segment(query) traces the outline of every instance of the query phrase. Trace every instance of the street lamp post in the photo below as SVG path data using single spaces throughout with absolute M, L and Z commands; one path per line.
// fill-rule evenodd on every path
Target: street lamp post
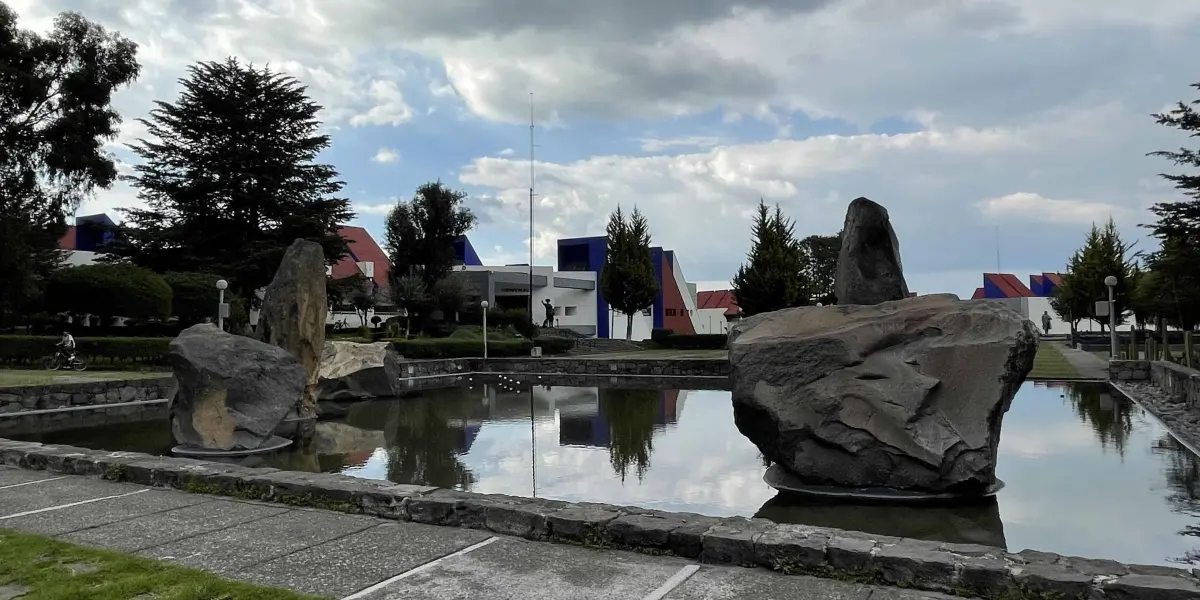
M 222 279 L 217 281 L 215 285 L 219 292 L 218 315 L 218 325 L 219 329 L 223 330 L 224 308 L 224 293 L 228 286 L 228 282 Z
M 483 346 L 483 358 L 488 359 L 488 337 L 487 314 L 489 303 L 487 300 L 483 300 L 480 304 L 482 311 Z
M 1116 328 L 1116 318 L 1114 298 L 1114 289 L 1118 282 L 1115 276 L 1110 275 L 1104 278 L 1104 283 L 1107 288 L 1108 293 L 1109 315 L 1110 339 L 1110 359 L 1115 361 L 1118 357 L 1118 338 Z

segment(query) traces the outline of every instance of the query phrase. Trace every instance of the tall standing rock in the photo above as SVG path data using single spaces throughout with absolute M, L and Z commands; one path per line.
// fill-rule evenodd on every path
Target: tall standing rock
M 270 285 L 266 289 L 258 320 L 256 335 L 257 339 L 284 349 L 300 361 L 306 372 L 306 386 L 298 408 L 301 416 L 316 415 L 316 407 L 319 366 L 325 340 L 325 324 L 328 311 L 325 256 L 321 244 L 297 238 L 287 249 Z
M 890 222 L 887 209 L 863 196 L 850 202 L 844 222 L 841 245 L 835 275 L 835 293 L 838 305 L 871 305 L 908 297 L 909 292 L 903 275 L 898 241 Z

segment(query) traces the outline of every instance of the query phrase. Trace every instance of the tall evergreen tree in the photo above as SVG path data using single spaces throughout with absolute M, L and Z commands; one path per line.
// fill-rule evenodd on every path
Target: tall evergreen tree
M 202 62 L 188 68 L 188 76 L 180 81 L 183 91 L 175 103 L 159 101 L 148 119 L 141 119 L 153 139 L 141 139 L 130 148 L 143 160 L 130 178 L 148 208 L 122 209 L 126 219 L 114 248 L 114 255 L 161 272 L 169 269 L 226 273 L 231 278 L 230 287 L 247 299 L 269 283 L 286 248 L 298 237 L 320 242 L 330 263 L 347 254 L 347 245 L 337 232 L 338 225 L 354 217 L 347 199 L 335 197 L 343 186 L 334 167 L 316 162 L 319 153 L 330 145 L 330 136 L 319 133 L 321 107 L 308 98 L 306 88 L 296 79 L 270 70 L 246 66 L 231 58 L 221 62 Z
M 811 235 L 799 241 L 804 250 L 806 261 L 803 271 L 804 275 L 811 287 L 811 295 L 816 301 L 825 305 L 836 304 L 836 297 L 834 287 L 837 263 L 841 245 L 842 232 L 828 236 L 818 235 Z
M 18 28 L 16 12 L 0 1 L 0 322 L 29 306 L 52 271 L 59 266 L 58 238 L 66 231 L 66 216 L 97 188 L 108 188 L 118 175 L 113 161 L 102 144 L 115 137 L 121 118 L 111 106 L 112 92 L 136 79 L 140 69 L 136 59 L 136 44 L 91 22 L 75 12 L 60 13 L 47 35 Z
M 813 287 L 805 274 L 808 262 L 805 248 L 795 239 L 793 222 L 785 216 L 777 204 L 773 212 L 760 200 L 758 215 L 754 218 L 752 235 L 753 241 L 746 263 L 740 266 L 733 280 L 733 293 L 738 305 L 746 316 L 797 306 L 807 305 L 811 302 Z
M 429 291 L 450 273 L 455 263 L 454 241 L 469 232 L 478 219 L 464 204 L 467 197 L 466 192 L 454 190 L 437 181 L 420 186 L 411 200 L 399 202 L 388 215 L 385 225 L 385 241 L 392 263 L 392 275 L 394 279 L 410 276 L 419 277 Z
M 1156 203 L 1150 210 L 1158 218 L 1154 224 L 1145 225 L 1160 242 L 1160 249 L 1147 257 L 1147 266 L 1155 276 L 1152 280 L 1160 289 L 1146 291 L 1148 295 L 1158 298 L 1159 316 L 1176 326 L 1190 330 L 1200 324 L 1200 228 L 1200 151 L 1181 147 L 1175 151 L 1157 151 L 1149 155 L 1166 158 L 1178 166 L 1193 169 L 1190 173 L 1160 175 L 1173 184 L 1188 199 Z M 1190 138 L 1200 137 L 1200 98 L 1187 103 L 1179 102 L 1172 111 L 1152 115 L 1158 124 L 1187 133 Z M 1200 82 L 1189 86 L 1200 91 Z
M 1131 251 L 1133 246 L 1123 241 L 1111 217 L 1103 227 L 1094 225 L 1087 235 L 1083 246 L 1072 255 L 1063 278 L 1063 284 L 1051 306 L 1065 320 L 1091 318 L 1104 328 L 1109 324 L 1109 317 L 1094 317 L 1095 302 L 1108 299 L 1108 291 L 1104 281 L 1109 275 L 1117 277 L 1117 284 L 1114 288 L 1114 309 L 1117 325 L 1123 324 L 1130 308 L 1132 285 L 1136 270 L 1136 260 Z M 1067 311 L 1066 316 L 1059 311 Z
M 626 340 L 631 339 L 634 315 L 652 305 L 659 291 L 659 283 L 655 275 L 650 247 L 651 239 L 647 220 L 636 206 L 627 219 L 619 206 L 611 215 L 607 227 L 606 259 L 601 272 L 601 291 L 608 304 L 627 316 Z

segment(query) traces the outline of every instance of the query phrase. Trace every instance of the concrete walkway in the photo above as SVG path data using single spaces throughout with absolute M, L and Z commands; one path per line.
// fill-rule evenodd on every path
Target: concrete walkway
M 1072 348 L 1068 343 L 1059 343 L 1063 356 L 1075 369 L 1081 378 L 1104 380 L 1108 380 L 1108 361 L 1089 352 Z
M 0 528 L 52 536 L 78 544 L 117 550 L 204 569 L 227 577 L 333 598 L 364 600 L 529 599 L 564 600 L 662 600 L 741 599 L 804 600 L 813 599 L 888 600 L 949 599 L 938 594 L 868 586 L 806 577 L 781 575 L 765 570 L 692 564 L 684 559 L 591 549 L 498 536 L 481 531 L 396 522 L 362 516 L 200 495 L 77 476 L 56 476 L 51 473 L 0 467 Z

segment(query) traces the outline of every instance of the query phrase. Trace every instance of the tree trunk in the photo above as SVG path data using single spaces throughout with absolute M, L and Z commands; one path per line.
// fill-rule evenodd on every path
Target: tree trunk
M 633 321 L 634 317 L 633 313 L 629 313 L 631 314 L 627 314 L 627 322 L 626 341 L 631 341 L 632 332 L 633 326 Z

